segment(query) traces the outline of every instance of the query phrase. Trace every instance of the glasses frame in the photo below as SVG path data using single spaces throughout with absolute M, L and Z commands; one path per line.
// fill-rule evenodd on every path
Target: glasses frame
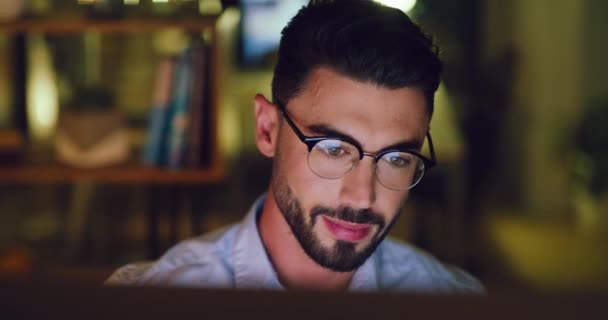
M 359 163 L 365 155 L 374 158 L 374 166 L 386 153 L 397 152 L 405 152 L 410 153 L 420 158 L 424 164 L 424 170 L 423 174 L 435 166 L 437 162 L 432 139 L 430 134 L 430 130 L 425 134 L 428 141 L 429 149 L 431 158 L 428 158 L 416 150 L 408 148 L 389 148 L 381 150 L 374 154 L 375 153 L 364 152 L 359 142 L 356 141 L 347 137 L 321 136 L 315 136 L 313 137 L 304 135 L 287 113 L 286 105 L 275 98 L 275 103 L 279 111 L 283 117 L 299 139 L 302 142 L 307 146 L 309 153 L 310 153 L 316 144 L 324 140 L 337 140 L 347 142 L 356 147 L 359 152 Z M 422 176 L 419 180 L 407 189 L 410 189 L 418 183 L 422 178 Z M 358 164 L 353 166 L 353 170 Z

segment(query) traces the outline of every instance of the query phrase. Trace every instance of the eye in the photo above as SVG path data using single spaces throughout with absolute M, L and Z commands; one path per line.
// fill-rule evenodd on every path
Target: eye
M 413 161 L 412 157 L 406 154 L 400 153 L 391 153 L 389 154 L 388 154 L 384 157 L 385 159 L 391 167 L 398 168 L 405 168 L 411 165 L 412 161 Z
M 390 160 L 391 165 L 398 167 L 403 167 L 409 164 L 409 161 L 401 157 L 391 157 Z
M 336 146 L 332 146 L 334 147 L 329 147 L 325 149 L 325 151 L 329 156 L 334 157 L 338 157 L 344 154 L 345 152 L 345 151 L 342 147 Z
M 316 149 L 321 150 L 325 156 L 332 158 L 336 158 L 343 157 L 347 156 L 352 153 L 348 145 L 341 141 L 337 140 L 325 140 L 320 142 L 316 145 Z

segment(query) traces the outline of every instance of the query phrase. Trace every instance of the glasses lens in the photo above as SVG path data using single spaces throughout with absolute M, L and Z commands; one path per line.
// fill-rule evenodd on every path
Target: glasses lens
M 356 165 L 359 160 L 359 151 L 355 146 L 347 142 L 335 139 L 326 139 L 318 142 L 310 152 L 308 158 L 309 167 L 315 174 L 323 178 L 334 179 L 341 178 L 350 172 Z
M 395 190 L 404 190 L 414 187 L 421 179 L 425 170 L 425 165 L 421 158 L 413 154 L 406 152 L 390 152 L 383 155 L 378 161 L 376 165 L 376 173 L 378 181 L 387 188 Z

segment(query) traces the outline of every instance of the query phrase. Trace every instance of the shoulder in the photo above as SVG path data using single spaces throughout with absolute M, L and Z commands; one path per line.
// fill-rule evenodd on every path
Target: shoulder
M 382 289 L 390 291 L 408 291 L 424 293 L 459 293 L 480 294 L 485 292 L 483 285 L 475 278 L 461 269 L 442 263 L 428 253 L 411 245 L 392 239 L 387 239 L 378 247 L 377 254 L 380 285 Z
M 136 285 L 169 286 L 221 287 L 231 287 L 234 281 L 234 274 L 230 254 L 233 244 L 236 226 L 230 226 L 202 236 L 184 241 L 171 248 L 159 260 L 152 262 L 142 262 L 129 264 L 120 268 L 113 273 L 106 282 L 107 285 Z

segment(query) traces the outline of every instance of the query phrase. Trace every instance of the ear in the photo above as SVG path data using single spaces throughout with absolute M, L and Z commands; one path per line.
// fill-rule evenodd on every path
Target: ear
M 279 128 L 279 119 L 277 107 L 275 106 L 262 95 L 261 94 L 257 94 L 254 99 L 256 126 L 256 144 L 260 152 L 267 157 L 271 158 L 275 155 Z

